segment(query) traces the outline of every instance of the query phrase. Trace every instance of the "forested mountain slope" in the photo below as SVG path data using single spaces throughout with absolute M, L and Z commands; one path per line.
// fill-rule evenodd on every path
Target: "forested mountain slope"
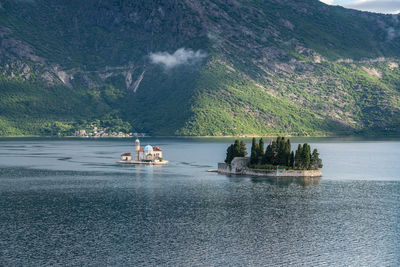
M 400 16 L 361 12 L 327 5 L 315 0 L 233 0 L 229 1 L 219 0 L 192 1 L 186 0 L 141 1 L 69 0 L 0 0 L 0 135 L 47 134 L 66 134 L 77 128 L 97 120 L 120 122 L 121 127 L 129 128 L 131 124 L 133 132 L 144 132 L 156 135 L 240 135 L 244 134 L 265 135 L 323 135 L 365 133 L 400 134 Z

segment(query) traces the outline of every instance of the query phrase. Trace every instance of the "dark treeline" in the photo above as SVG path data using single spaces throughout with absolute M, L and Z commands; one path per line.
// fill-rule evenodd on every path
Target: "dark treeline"
M 289 139 L 285 139 L 285 137 L 278 137 L 275 141 L 271 141 L 267 147 L 265 153 L 259 150 L 260 148 L 260 144 L 265 144 L 261 138 L 258 145 L 254 137 L 253 140 L 252 151 L 259 151 L 256 153 L 252 153 L 252 157 L 250 159 L 250 164 L 254 166 L 255 165 L 265 165 L 282 166 L 291 168 L 302 169 L 315 169 L 322 168 L 322 161 L 319 157 L 318 149 L 314 149 L 311 154 L 311 147 L 306 143 L 302 144 L 304 145 L 299 144 L 297 149 L 295 152 L 291 150 L 291 143 Z
M 319 157 L 319 153 L 315 148 L 311 154 L 311 147 L 307 143 L 299 144 L 297 149 L 295 152 L 291 150 L 291 143 L 289 139 L 285 139 L 285 137 L 278 137 L 275 141 L 271 141 L 264 152 L 264 140 L 261 138 L 258 143 L 253 137 L 250 158 L 250 166 L 256 168 L 261 165 L 274 167 L 277 166 L 298 169 L 315 169 L 322 168 L 322 161 Z M 230 164 L 234 157 L 243 157 L 247 154 L 245 145 L 243 141 L 236 140 L 235 143 L 230 146 L 227 151 L 226 163 Z

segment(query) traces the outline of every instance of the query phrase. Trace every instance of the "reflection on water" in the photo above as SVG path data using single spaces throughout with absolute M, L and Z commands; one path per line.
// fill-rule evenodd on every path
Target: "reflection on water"
M 121 152 L 125 152 L 133 140 L 86 140 L 12 139 L 0 141 L 0 266 L 115 265 L 141 266 L 154 265 L 191 266 L 195 265 L 222 266 L 399 266 L 400 260 L 400 168 L 397 163 L 400 155 L 400 143 L 396 141 L 384 142 L 309 142 L 322 152 L 325 167 L 322 178 L 260 178 L 228 176 L 205 172 L 224 157 L 227 145 L 231 140 L 222 141 L 166 139 L 159 140 L 147 139 L 146 143 L 162 144 L 169 166 L 136 166 L 115 164 Z M 25 151 L 14 150 L 24 146 Z
M 321 181 L 321 177 L 282 177 L 278 178 L 270 177 L 259 177 L 255 178 L 251 178 L 252 183 L 267 183 L 272 185 L 281 186 L 288 186 L 292 184 L 294 184 L 302 186 L 302 187 L 319 185 Z

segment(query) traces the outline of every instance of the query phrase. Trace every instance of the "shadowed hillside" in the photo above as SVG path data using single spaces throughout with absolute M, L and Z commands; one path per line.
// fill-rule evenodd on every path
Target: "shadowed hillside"
M 120 119 L 131 124 L 133 131 L 161 135 L 235 135 L 244 134 L 267 135 L 312 135 L 368 133 L 400 134 L 400 16 L 374 14 L 330 6 L 311 0 L 194 1 L 176 0 L 159 1 L 93 0 L 84 1 L 0 0 L 0 135 L 45 134 L 65 133 L 77 127 L 77 121 L 103 120 L 107 118 Z

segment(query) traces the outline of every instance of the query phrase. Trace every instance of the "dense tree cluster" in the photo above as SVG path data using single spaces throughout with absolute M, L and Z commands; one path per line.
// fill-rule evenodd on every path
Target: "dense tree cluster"
M 272 141 L 267 147 L 264 153 L 264 142 L 262 138 L 260 139 L 258 145 L 255 138 L 253 138 L 252 143 L 251 153 L 250 160 L 250 165 L 262 165 L 285 166 L 290 168 L 305 169 L 313 169 L 322 168 L 322 161 L 319 157 L 318 149 L 314 149 L 312 153 L 310 146 L 306 143 L 302 145 L 299 143 L 298 148 L 295 153 L 291 149 L 291 144 L 290 140 L 283 137 L 278 137 L 276 141 Z
M 306 142 L 302 147 L 299 143 L 297 150 L 296 149 L 295 162 L 295 167 L 303 169 L 308 169 L 312 168 L 316 169 L 318 168 L 322 168 L 322 161 L 319 157 L 319 153 L 318 152 L 315 148 L 311 154 L 311 148 Z
M 305 170 L 322 168 L 322 161 L 319 157 L 319 153 L 315 148 L 311 154 L 311 147 L 307 143 L 299 144 L 297 149 L 295 152 L 291 150 L 291 143 L 289 139 L 285 139 L 285 137 L 276 137 L 278 138 L 270 143 L 264 152 L 264 140 L 261 138 L 258 143 L 255 138 L 252 139 L 252 143 L 250 157 L 250 165 L 255 167 L 262 165 L 271 167 L 276 166 Z M 227 150 L 225 162 L 230 164 L 235 157 L 244 157 L 247 155 L 246 146 L 244 141 L 235 140 L 234 144 L 230 145 Z
M 232 160 L 236 157 L 245 157 L 247 154 L 246 146 L 243 140 L 239 141 L 240 140 L 235 140 L 234 144 L 233 144 L 228 147 L 225 162 L 229 164 L 230 164 Z
M 252 139 L 252 144 L 250 158 L 250 164 L 258 164 L 263 156 L 264 154 L 264 142 L 262 138 L 259 141 L 259 143 L 257 143 L 255 138 Z
M 287 140 L 286 141 L 284 137 L 279 137 L 275 140 L 277 141 L 272 141 L 267 147 L 266 151 L 261 160 L 261 164 L 282 165 L 287 166 L 291 166 L 293 162 L 290 162 L 291 156 L 291 144 L 289 139 Z

